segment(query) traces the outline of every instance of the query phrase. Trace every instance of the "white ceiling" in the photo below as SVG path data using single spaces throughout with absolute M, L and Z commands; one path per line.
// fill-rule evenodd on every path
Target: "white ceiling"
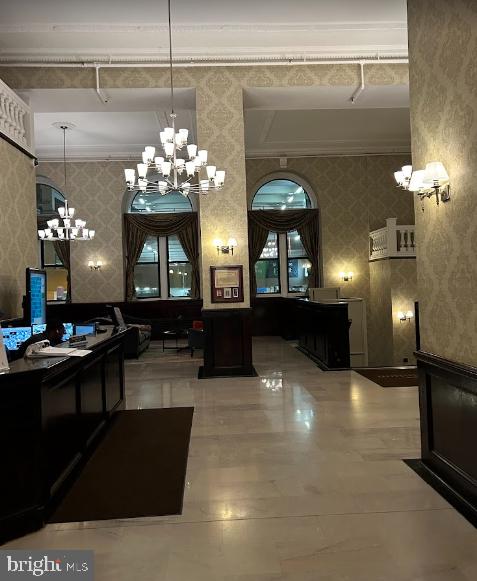
M 61 130 L 52 125 L 58 122 L 73 123 L 76 127 L 67 133 L 67 159 L 121 159 L 138 158 L 146 145 L 157 144 L 160 130 L 170 124 L 170 91 L 166 89 L 111 89 L 104 92 L 108 99 L 107 103 L 102 102 L 94 89 L 36 89 L 18 92 L 20 96 L 29 103 L 34 112 L 35 138 L 36 155 L 41 159 L 60 159 L 63 155 Z M 187 128 L 190 133 L 189 142 L 195 142 L 196 136 L 195 93 L 194 89 L 176 89 L 175 92 L 176 128 Z
M 254 0 L 205 0 L 194 2 L 172 0 L 172 15 L 174 56 L 187 62 L 192 60 L 303 59 L 313 59 L 329 57 L 407 56 L 407 23 L 406 0 L 294 0 L 273 0 L 258 2 Z M 77 2 L 62 0 L 0 0 L 0 61 L 55 60 L 91 61 L 118 60 L 145 60 L 164 59 L 168 55 L 167 16 L 167 0 L 82 0 Z
M 244 92 L 245 144 L 247 157 L 265 157 L 315 155 L 338 155 L 370 153 L 402 153 L 410 151 L 409 98 L 407 86 L 368 86 L 354 105 L 350 100 L 351 87 L 307 87 L 248 89 Z M 61 159 L 63 154 L 61 133 L 53 124 L 59 122 L 73 123 L 76 127 L 67 134 L 67 159 L 137 159 L 145 145 L 157 145 L 159 132 L 169 124 L 170 95 L 168 89 L 107 89 L 108 103 L 103 103 L 93 89 L 36 89 L 20 92 L 20 96 L 29 102 L 34 112 L 36 153 L 41 160 Z M 196 142 L 195 93 L 193 89 L 177 89 L 175 95 L 177 118 L 175 126 L 189 128 L 191 142 Z
M 245 120 L 245 144 L 247 157 L 288 156 L 375 153 L 405 153 L 410 151 L 409 90 L 408 86 L 367 86 L 354 104 L 349 100 L 353 90 L 348 87 L 321 87 L 259 88 L 246 90 L 244 96 Z

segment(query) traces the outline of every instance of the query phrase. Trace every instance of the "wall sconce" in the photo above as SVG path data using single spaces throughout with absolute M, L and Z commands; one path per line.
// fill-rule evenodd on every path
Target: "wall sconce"
M 97 261 L 89 260 L 88 263 L 88 265 L 91 271 L 96 270 L 100 270 L 103 264 L 101 260 L 95 260 Z
M 401 323 L 402 322 L 406 321 L 410 321 L 413 319 L 414 315 L 414 313 L 410 310 L 406 312 L 400 311 L 397 314 L 397 315 Z
M 426 164 L 425 170 L 416 170 L 412 172 L 409 180 L 407 179 L 408 169 L 407 169 L 405 176 L 403 171 L 395 172 L 395 178 L 399 186 L 417 194 L 423 204 L 423 200 L 434 195 L 436 196 L 436 204 L 439 205 L 440 201 L 445 202 L 450 201 L 450 193 L 449 176 L 444 166 L 441 162 L 431 162 Z M 409 168 L 413 167 L 405 165 L 402 169 Z M 422 204 L 423 211 L 424 207 Z
M 350 272 L 340 272 L 339 276 L 343 282 L 347 282 L 352 280 L 353 278 L 353 272 L 349 271 Z
M 406 165 L 401 168 L 401 170 L 394 173 L 394 176 L 397 183 L 397 187 L 401 187 L 403 189 L 409 189 L 409 183 L 410 183 L 413 171 L 412 170 L 412 165 Z
M 213 243 L 216 247 L 217 251 L 217 254 L 221 253 L 224 254 L 229 254 L 229 252 L 232 256 L 234 252 L 234 248 L 238 246 L 237 242 L 235 238 L 229 238 L 227 245 L 223 244 L 222 240 L 218 239 L 214 239 Z

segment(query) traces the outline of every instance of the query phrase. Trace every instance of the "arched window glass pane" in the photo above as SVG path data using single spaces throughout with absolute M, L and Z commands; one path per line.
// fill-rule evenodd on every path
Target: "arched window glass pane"
M 63 194 L 51 186 L 43 183 L 37 183 L 36 186 L 37 208 L 37 215 L 50 214 L 57 212 L 58 208 L 64 205 L 65 198 L 64 198 Z
M 189 212 L 193 210 L 189 199 L 178 192 L 174 192 L 164 195 L 152 193 L 145 194 L 141 192 L 138 192 L 133 199 L 130 208 L 130 213 L 142 213 L 146 212 L 159 213 L 166 213 Z
M 282 179 L 275 179 L 261 186 L 255 195 L 252 204 L 252 209 L 256 210 L 261 209 L 279 209 L 283 210 L 290 209 L 304 209 L 311 208 L 311 202 L 309 196 L 301 186 L 292 180 Z

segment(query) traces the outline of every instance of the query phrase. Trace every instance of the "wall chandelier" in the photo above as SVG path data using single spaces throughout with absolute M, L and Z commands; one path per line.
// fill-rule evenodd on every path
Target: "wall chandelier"
M 440 201 L 445 202 L 450 201 L 450 181 L 449 176 L 443 164 L 435 161 L 426 164 L 425 170 L 413 170 L 412 165 L 403 166 L 401 170 L 393 173 L 398 187 L 416 193 L 421 201 L 422 205 L 425 198 L 429 198 L 435 195 L 436 199 L 436 204 L 439 205 Z M 423 204 L 422 208 L 424 210 Z
M 38 230 L 38 235 L 41 240 L 57 241 L 86 240 L 92 240 L 95 235 L 95 230 L 86 228 L 86 221 L 78 218 L 73 220 L 75 213 L 75 209 L 69 207 L 66 198 L 64 207 L 59 207 L 58 211 L 60 218 L 54 218 L 47 221 L 47 228 Z M 63 156 L 64 178 L 64 190 L 66 193 L 67 183 L 66 158 L 66 130 L 74 128 L 74 125 L 66 123 L 54 123 L 53 125 L 63 131 Z
M 208 165 L 208 152 L 204 150 L 199 150 L 196 144 L 188 144 L 188 129 L 180 129 L 177 133 L 175 127 L 176 114 L 174 108 L 174 97 L 172 51 L 171 10 L 171 2 L 168 0 L 169 59 L 171 99 L 171 125 L 159 133 L 164 155 L 156 157 L 156 147 L 147 145 L 142 155 L 142 163 L 137 164 L 137 180 L 135 169 L 125 169 L 125 180 L 129 191 L 138 190 L 145 193 L 159 193 L 163 195 L 173 192 L 179 192 L 185 196 L 194 193 L 206 194 L 211 190 L 218 190 L 223 187 L 225 178 L 225 171 L 217 169 L 215 165 Z M 151 181 L 147 176 L 151 169 L 155 174 L 159 173 L 163 178 L 158 181 Z M 187 149 L 187 159 L 178 156 L 178 152 Z M 201 179 L 201 174 L 204 167 L 206 171 L 207 179 Z

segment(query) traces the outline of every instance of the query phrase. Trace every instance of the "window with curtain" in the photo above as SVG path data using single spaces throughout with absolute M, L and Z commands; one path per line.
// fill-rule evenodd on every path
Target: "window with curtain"
M 55 248 L 54 241 L 39 241 L 40 249 L 40 262 L 41 266 L 47 273 L 47 301 L 65 301 L 68 297 L 68 281 L 69 275 L 68 268 L 65 267 Z M 50 184 L 46 178 L 39 176 L 36 187 L 37 214 L 39 218 L 57 213 L 59 207 L 64 205 L 65 197 L 57 188 Z
M 311 264 L 297 230 L 293 230 L 286 233 L 269 232 L 267 241 L 263 251 L 255 266 L 257 295 L 272 294 L 279 294 L 284 295 L 305 293 L 308 287 L 308 276 L 311 268 Z M 251 206 L 251 210 L 279 210 L 285 212 L 289 210 L 304 210 L 311 209 L 313 205 L 310 196 L 301 185 L 291 179 L 272 179 L 260 187 L 253 198 Z
M 190 296 L 192 280 L 192 268 L 178 237 L 174 235 L 167 237 L 148 237 L 146 241 L 134 271 L 134 281 L 137 299 L 153 298 L 186 297 Z M 138 192 L 133 198 L 129 209 L 130 213 L 163 213 L 192 212 L 191 202 L 177 191 L 163 196 L 159 194 L 145 194 Z

